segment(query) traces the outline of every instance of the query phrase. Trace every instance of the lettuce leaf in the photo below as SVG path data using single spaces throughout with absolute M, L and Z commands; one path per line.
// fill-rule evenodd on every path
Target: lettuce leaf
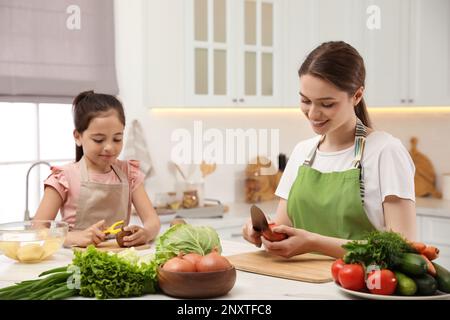
M 205 255 L 211 252 L 215 247 L 221 253 L 222 249 L 219 237 L 215 229 L 207 226 L 195 226 L 188 224 L 176 224 L 171 227 L 156 240 L 156 245 L 155 260 L 158 265 L 160 265 L 171 258 L 178 255 L 180 252 L 187 253 L 195 252 L 201 255 Z
M 137 254 L 129 249 L 123 251 L 119 254 L 98 251 L 92 244 L 84 252 L 76 251 L 72 264 L 80 269 L 81 280 L 80 281 L 80 295 L 87 297 L 95 297 L 99 299 L 115 298 L 136 296 L 140 296 L 147 293 L 153 293 L 156 291 L 157 279 L 157 266 L 154 259 L 148 259 L 148 257 L 139 258 Z

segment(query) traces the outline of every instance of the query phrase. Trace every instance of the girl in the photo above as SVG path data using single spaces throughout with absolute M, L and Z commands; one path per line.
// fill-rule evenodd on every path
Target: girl
M 318 252 L 335 257 L 341 257 L 344 253 L 342 245 L 350 240 L 362 238 L 365 232 L 386 229 L 398 232 L 410 240 L 414 240 L 416 230 L 414 180 L 415 167 L 408 152 L 398 139 L 385 132 L 373 130 L 363 97 L 365 77 L 364 60 L 353 47 L 343 42 L 327 42 L 319 46 L 308 55 L 298 72 L 300 80 L 301 109 L 317 136 L 297 144 L 292 153 L 275 194 L 281 198 L 276 213 L 275 222 L 280 225 L 273 230 L 289 235 L 288 239 L 278 242 L 269 242 L 254 231 L 250 221 L 243 227 L 243 237 L 258 246 L 263 244 L 268 252 L 287 257 L 308 252 Z
M 118 220 L 124 220 L 128 226 L 132 203 L 143 223 L 143 227 L 133 225 L 123 228 L 132 232 L 130 236 L 124 238 L 125 246 L 134 246 L 146 243 L 155 238 L 160 228 L 160 221 L 145 191 L 143 181 L 145 176 L 139 170 L 139 162 L 134 160 L 122 161 L 117 159 L 123 147 L 123 135 L 125 123 L 124 111 L 121 103 L 114 96 L 87 91 L 81 93 L 74 99 L 73 106 L 74 126 L 75 124 L 74 136 L 76 144 L 76 161 L 61 167 L 52 167 L 52 173 L 44 182 L 45 188 L 44 195 L 34 219 L 41 220 L 53 220 L 60 209 L 63 221 L 69 223 L 69 231 L 65 241 L 65 246 L 86 246 L 90 244 L 97 244 L 105 240 L 104 229 Z

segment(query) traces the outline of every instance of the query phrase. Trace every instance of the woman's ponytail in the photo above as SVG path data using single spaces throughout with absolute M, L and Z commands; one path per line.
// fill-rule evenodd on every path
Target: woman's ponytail
M 372 125 L 368 112 L 364 99 L 365 98 L 362 98 L 355 108 L 355 113 L 356 115 L 362 122 L 366 127 L 372 128 Z

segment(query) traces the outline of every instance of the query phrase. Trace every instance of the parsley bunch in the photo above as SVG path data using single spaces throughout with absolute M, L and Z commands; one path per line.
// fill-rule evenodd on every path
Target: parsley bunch
M 347 251 L 343 258 L 345 263 L 361 263 L 367 266 L 368 265 L 375 264 L 383 268 L 392 268 L 397 264 L 401 256 L 405 253 L 414 252 L 407 240 L 397 233 L 390 231 L 374 231 L 367 234 L 364 240 L 356 240 L 346 243 L 342 247 Z

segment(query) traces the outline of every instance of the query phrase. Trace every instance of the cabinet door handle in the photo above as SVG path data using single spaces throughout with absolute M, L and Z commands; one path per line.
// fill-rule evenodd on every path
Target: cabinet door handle
M 413 99 L 409 99 L 408 101 L 409 103 L 413 103 L 415 101 Z
M 401 103 L 405 103 L 406 101 L 406 99 L 401 99 Z
M 244 98 L 240 98 L 239 101 L 240 102 L 244 102 L 245 101 Z
M 237 98 L 233 98 L 232 101 L 233 103 L 237 103 L 238 99 L 237 101 Z

